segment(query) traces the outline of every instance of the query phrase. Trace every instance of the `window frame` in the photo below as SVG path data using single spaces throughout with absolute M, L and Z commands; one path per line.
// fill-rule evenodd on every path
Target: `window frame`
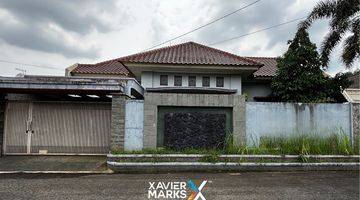
M 188 76 L 188 86 L 191 87 L 196 87 L 196 84 L 197 80 L 196 76 Z M 190 82 L 190 78 L 194 78 L 194 85 L 191 85 Z
M 220 76 L 217 76 L 216 79 L 216 87 L 224 87 L 224 84 L 225 78 Z M 218 80 L 222 80 L 221 85 L 221 86 L 218 85 L 219 81 L 218 83 Z
M 174 86 L 177 87 L 181 87 L 182 85 L 182 83 L 183 79 L 181 75 L 174 75 Z M 176 78 L 180 78 L 180 85 L 177 85 Z
M 202 87 L 210 87 L 211 83 L 210 85 L 211 80 L 210 76 L 203 76 L 202 79 Z M 207 79 L 208 79 L 208 85 L 203 84 L 205 83 L 204 80 Z
M 169 79 L 168 75 L 160 75 L 160 86 L 168 86 Z M 166 79 L 166 83 L 161 82 L 165 79 L 162 79 L 162 77 L 166 77 L 165 81 Z

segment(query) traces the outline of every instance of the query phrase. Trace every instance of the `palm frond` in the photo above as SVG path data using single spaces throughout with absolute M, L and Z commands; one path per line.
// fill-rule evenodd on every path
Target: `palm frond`
M 355 19 L 356 15 L 359 11 L 360 1 L 358 0 L 341 0 L 337 2 L 337 4 L 336 9 L 335 9 L 330 21 L 330 27 L 333 29 L 337 29 L 341 26 L 345 26 L 343 25 L 346 24 L 348 25 L 346 27 L 350 29 L 350 22 L 354 17 Z
M 341 38 L 344 32 L 340 32 L 339 30 L 332 30 L 325 38 L 322 44 L 321 51 L 321 58 L 323 67 L 326 67 L 329 62 L 329 57 L 333 49 L 341 40 Z
M 358 19 L 354 21 L 352 25 L 352 35 L 346 38 L 346 39 L 344 42 L 342 56 L 342 60 L 345 65 L 347 68 L 351 68 L 351 67 L 355 60 L 360 58 L 360 19 Z
M 300 23 L 299 28 L 299 29 L 303 28 L 306 29 L 311 26 L 311 24 L 315 21 L 319 19 L 331 17 L 335 12 L 337 4 L 337 1 L 326 0 L 328 1 L 323 1 L 318 3 L 310 14 L 304 21 Z

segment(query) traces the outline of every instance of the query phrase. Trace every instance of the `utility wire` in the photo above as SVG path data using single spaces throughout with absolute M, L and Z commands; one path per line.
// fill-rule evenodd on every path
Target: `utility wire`
M 41 68 L 48 69 L 59 70 L 63 71 L 65 69 L 61 69 L 57 67 L 45 66 L 30 64 L 17 62 L 5 60 L 0 60 L 1 63 L 18 64 L 16 65 L 28 66 Z
M 160 43 L 143 50 L 144 51 L 150 50 L 156 47 L 160 46 L 164 44 L 172 41 L 189 34 L 194 32 L 200 29 L 210 25 L 225 18 L 238 12 L 259 2 L 262 0 L 257 0 L 240 8 L 221 17 L 215 19 L 207 23 L 189 31 L 179 35 L 173 38 Z
M 265 28 L 261 29 L 255 31 L 240 35 L 227 39 L 223 40 L 213 43 L 209 44 L 209 46 L 212 46 L 227 42 L 232 40 L 239 39 L 239 38 L 254 34 L 260 32 L 275 28 L 280 26 L 295 22 L 306 18 L 307 17 L 300 17 L 302 18 L 298 18 L 288 21 L 278 24 Z

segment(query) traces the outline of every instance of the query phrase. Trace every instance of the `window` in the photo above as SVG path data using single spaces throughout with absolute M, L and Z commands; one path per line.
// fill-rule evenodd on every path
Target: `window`
M 188 79 L 188 86 L 191 87 L 195 87 L 196 85 L 196 76 L 189 76 Z
M 216 77 L 216 87 L 224 87 L 224 77 Z
M 202 86 L 205 87 L 210 87 L 210 77 L 202 77 Z
M 174 86 L 182 86 L 182 76 L 174 76 Z
M 163 86 L 167 86 L 168 84 L 168 76 L 166 75 L 160 75 L 160 85 Z

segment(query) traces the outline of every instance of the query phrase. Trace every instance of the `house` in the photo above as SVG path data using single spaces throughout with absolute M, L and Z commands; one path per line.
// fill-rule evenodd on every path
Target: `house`
M 355 103 L 360 103 L 360 70 L 349 77 L 349 79 L 352 83 L 349 87 L 349 88 L 344 89 L 342 92 L 343 95 L 348 102 Z
M 143 118 L 140 131 L 133 133 L 134 129 L 126 129 L 131 125 L 125 126 L 126 131 L 115 133 L 120 138 L 125 138 L 111 147 L 114 149 L 133 149 L 167 147 L 178 149 L 190 147 L 195 148 L 206 148 L 216 146 L 222 146 L 229 131 L 233 134 L 234 144 L 240 145 L 245 142 L 245 96 L 247 101 L 253 101 L 264 100 L 271 93 L 270 84 L 271 78 L 276 74 L 276 58 L 254 57 L 243 57 L 217 49 L 193 42 L 184 43 L 143 52 L 94 64 L 75 64 L 66 69 L 66 76 L 97 77 L 131 77 L 136 79 L 145 90 L 143 103 L 140 111 L 131 113 L 140 113 Z M 138 118 L 132 118 L 125 121 L 138 120 Z M 134 107 L 124 107 L 125 111 Z M 130 146 L 133 144 L 140 144 L 142 145 Z
M 136 79 L 147 92 L 157 92 L 174 93 L 178 92 L 187 93 L 240 94 L 246 94 L 248 102 L 263 99 L 271 93 L 270 84 L 270 79 L 276 74 L 276 58 L 266 57 L 243 57 L 193 42 L 188 42 L 180 44 L 152 50 L 94 64 L 74 64 L 66 69 L 66 76 L 118 77 L 132 77 Z
M 41 76 L 7 77 L 0 77 L 0 132 L 0 146 L 4 154 L 104 154 L 112 150 L 116 151 L 163 147 L 175 149 L 194 148 L 213 148 L 224 147 L 226 138 L 230 136 L 234 145 L 243 145 L 250 141 L 259 141 L 261 136 L 297 132 L 305 132 L 316 130 L 324 134 L 340 129 L 351 135 L 358 132 L 358 116 L 359 104 L 318 105 L 308 104 L 249 102 L 263 100 L 271 93 L 270 82 L 276 71 L 276 59 L 261 57 L 243 57 L 192 42 L 180 44 L 144 52 L 94 64 L 74 64 L 66 69 L 66 76 L 60 77 Z
M 245 141 L 245 100 L 242 94 L 247 94 L 250 101 L 266 97 L 270 92 L 270 78 L 276 73 L 276 58 L 243 57 L 192 42 L 157 49 L 94 64 L 75 64 L 67 68 L 65 77 L 37 76 L 13 77 L 0 77 L 0 128 L 0 144 L 3 154 L 56 154 L 60 153 L 91 154 L 107 153 L 110 149 L 121 150 L 130 150 L 165 146 L 175 148 L 221 146 L 228 131 L 234 133 L 234 142 L 239 144 Z

